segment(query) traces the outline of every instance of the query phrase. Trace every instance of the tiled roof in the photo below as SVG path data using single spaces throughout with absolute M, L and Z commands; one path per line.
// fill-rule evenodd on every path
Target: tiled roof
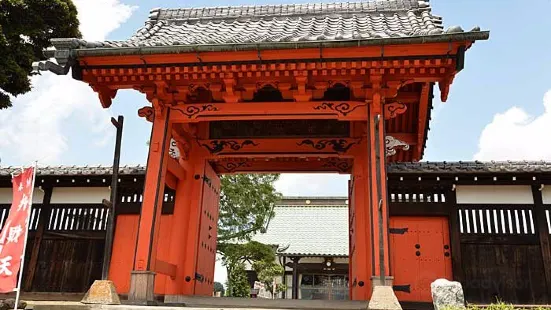
M 413 173 L 417 174 L 422 173 L 448 173 L 452 174 L 463 173 L 513 173 L 517 172 L 522 173 L 551 173 L 551 162 L 541 161 L 496 161 L 486 162 L 476 161 L 464 162 L 461 161 L 457 162 L 429 162 L 407 163 L 392 163 L 387 166 L 387 173 Z
M 91 42 L 77 39 L 55 39 L 51 41 L 58 50 L 70 49 L 166 47 L 171 46 L 223 46 L 245 44 L 313 42 L 327 42 L 387 39 L 422 37 L 429 37 L 465 33 L 461 27 L 457 26 L 444 29 L 441 17 L 432 14 L 428 0 L 374 0 L 368 1 L 321 4 L 298 4 L 200 8 L 153 9 L 146 23 L 129 40 L 117 41 Z M 480 32 L 480 27 L 476 27 L 466 33 L 477 34 L 472 39 L 487 39 L 488 32 Z
M 348 256 L 348 209 L 347 205 L 337 206 L 313 206 L 301 205 L 299 206 L 276 206 L 274 209 L 275 215 L 270 222 L 266 233 L 256 235 L 253 240 L 267 244 L 278 245 L 280 249 L 285 249 L 279 253 L 287 255 L 299 254 L 304 255 L 320 256 L 324 255 L 329 256 Z
M 37 171 L 37 175 L 46 176 L 77 176 L 81 175 L 85 176 L 102 175 L 112 175 L 112 166 L 53 166 L 39 167 Z M 145 174 L 145 166 L 121 166 L 118 172 L 123 175 L 134 175 Z M 21 167 L 0 167 L 0 176 L 9 176 L 12 172 L 16 172 Z
M 420 162 L 414 163 L 406 162 L 392 163 L 387 166 L 387 172 L 391 174 L 410 173 L 414 174 L 423 173 L 438 173 L 443 174 L 447 173 L 451 174 L 462 173 L 551 173 L 551 161 L 493 161 L 489 162 L 473 161 L 457 162 Z M 112 168 L 109 166 L 50 166 L 46 167 L 39 167 L 37 174 L 44 176 L 74 176 L 111 175 Z M 122 175 L 144 175 L 146 167 L 138 165 L 139 166 L 122 166 L 119 173 Z M 7 176 L 19 169 L 18 167 L 0 167 L 0 176 Z M 309 197 L 288 197 L 291 199 L 300 199 L 307 200 Z M 340 200 L 340 197 L 335 198 Z

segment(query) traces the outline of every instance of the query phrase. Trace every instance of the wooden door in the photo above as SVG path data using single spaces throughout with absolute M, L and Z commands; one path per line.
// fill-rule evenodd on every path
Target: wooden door
M 434 280 L 441 278 L 452 279 L 452 267 L 449 237 L 448 219 L 444 217 L 390 217 L 390 239 L 391 247 L 390 251 L 391 267 L 391 272 L 394 277 L 394 288 L 396 295 L 400 301 L 432 302 L 430 285 Z
M 212 296 L 214 281 L 214 272 L 216 255 L 217 233 L 217 225 L 219 210 L 220 186 L 220 179 L 212 168 L 210 164 L 206 164 L 203 179 L 203 185 L 201 209 L 199 229 L 198 253 L 195 276 L 195 295 Z

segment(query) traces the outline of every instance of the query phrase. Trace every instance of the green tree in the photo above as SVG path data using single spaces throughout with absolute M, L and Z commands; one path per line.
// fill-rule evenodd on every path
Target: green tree
M 242 263 L 236 263 L 229 268 L 230 272 L 228 272 L 227 296 L 236 297 L 250 297 L 250 288 L 245 269 L 245 265 Z
M 283 276 L 285 271 L 284 267 L 277 263 L 273 259 L 272 261 L 262 260 L 253 263 L 253 270 L 257 271 L 257 276 L 260 282 L 264 283 L 266 289 L 272 293 L 274 292 L 274 279 L 279 276 Z M 277 293 L 282 292 L 286 290 L 286 286 L 281 283 L 275 285 L 276 287 L 275 292 Z
M 0 109 L 11 107 L 11 101 L 9 95 L 16 96 L 23 94 L 31 90 L 30 76 L 33 62 L 46 59 L 42 51 L 50 46 L 50 39 L 58 37 L 80 37 L 81 35 L 78 29 L 79 23 L 77 17 L 77 10 L 71 0 L 0 0 Z
M 254 234 L 264 229 L 268 222 L 274 215 L 273 209 L 276 203 L 281 199 L 281 195 L 275 189 L 274 184 L 279 178 L 279 174 L 237 174 L 233 175 L 225 175 L 221 177 L 221 189 L 220 206 L 218 226 L 218 241 L 220 245 L 227 242 L 249 241 Z
M 222 263 L 227 268 L 228 278 L 228 285 L 227 296 L 242 297 L 249 296 L 250 289 L 244 267 L 246 263 L 252 264 L 262 261 L 275 263 L 275 252 L 272 247 L 250 240 L 257 233 L 263 231 L 274 214 L 273 208 L 282 196 L 275 190 L 274 184 L 280 176 L 276 174 L 236 174 L 221 176 L 221 191 L 218 227 L 218 241 L 217 250 L 222 256 Z M 245 279 L 247 291 L 245 295 L 244 285 L 243 278 Z
M 221 284 L 223 283 L 218 282 L 214 282 L 214 292 L 216 293 L 220 292 L 222 297 L 225 295 L 225 290 L 223 285 Z

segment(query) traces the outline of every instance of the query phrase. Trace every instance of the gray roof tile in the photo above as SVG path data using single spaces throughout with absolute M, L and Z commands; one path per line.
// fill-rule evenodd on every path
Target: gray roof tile
M 287 255 L 299 254 L 304 255 L 320 256 L 324 255 L 331 256 L 348 256 L 348 209 L 347 205 L 337 206 L 312 206 L 276 206 L 274 209 L 275 215 L 270 222 L 266 233 L 254 235 L 253 240 L 267 244 L 277 245 L 284 250 L 280 253 Z
M 443 174 L 472 173 L 551 173 L 551 161 L 493 161 L 489 162 L 473 161 L 460 161 L 458 162 L 408 162 L 392 163 L 387 166 L 387 172 L 391 174 L 410 173 L 414 174 L 423 173 L 439 173 Z M 103 166 L 57 166 L 39 167 L 37 174 L 43 176 L 104 175 L 110 175 L 112 170 L 111 166 Z M 136 175 L 145 174 L 145 166 L 137 165 L 139 166 L 122 166 L 120 169 L 120 175 Z M 6 176 L 20 168 L 18 167 L 0 167 L 0 176 Z
M 387 172 L 392 174 L 405 173 L 416 173 L 414 174 L 425 173 L 455 174 L 462 173 L 551 173 L 551 162 L 541 161 L 493 161 L 489 162 L 473 161 L 464 162 L 460 161 L 458 162 L 429 162 L 407 163 L 393 163 L 387 166 Z
M 326 42 L 337 41 L 382 39 L 426 36 L 462 32 L 461 27 L 454 27 L 444 30 L 441 17 L 432 15 L 428 0 L 372 0 L 368 1 L 323 4 L 317 3 L 303 4 L 246 6 L 236 7 L 182 8 L 172 9 L 153 9 L 144 25 L 130 39 L 121 41 L 89 42 L 82 40 L 53 39 L 53 43 L 57 49 L 67 48 L 67 44 L 74 48 L 91 48 L 102 47 L 106 48 L 202 45 L 223 45 L 321 41 Z
M 97 166 L 53 166 L 39 167 L 37 171 L 37 175 L 44 176 L 77 176 L 81 175 L 84 176 L 103 175 L 108 176 L 112 174 L 112 166 L 103 166 L 99 165 Z M 138 165 L 139 166 L 124 166 L 120 167 L 119 172 L 122 175 L 134 175 L 145 174 L 146 167 Z M 16 172 L 21 168 L 11 166 L 9 167 L 0 167 L 0 176 L 9 176 L 12 172 Z

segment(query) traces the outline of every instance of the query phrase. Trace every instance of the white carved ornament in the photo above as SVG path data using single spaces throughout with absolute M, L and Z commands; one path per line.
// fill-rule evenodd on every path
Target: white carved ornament
M 175 159 L 176 159 L 180 158 L 181 154 L 176 142 L 172 137 L 170 141 L 169 156 L 171 157 Z
M 409 150 L 409 145 L 406 143 L 393 137 L 394 136 L 386 136 L 385 139 L 385 153 L 387 157 L 395 155 L 397 153 L 396 148 L 400 148 L 405 151 Z

